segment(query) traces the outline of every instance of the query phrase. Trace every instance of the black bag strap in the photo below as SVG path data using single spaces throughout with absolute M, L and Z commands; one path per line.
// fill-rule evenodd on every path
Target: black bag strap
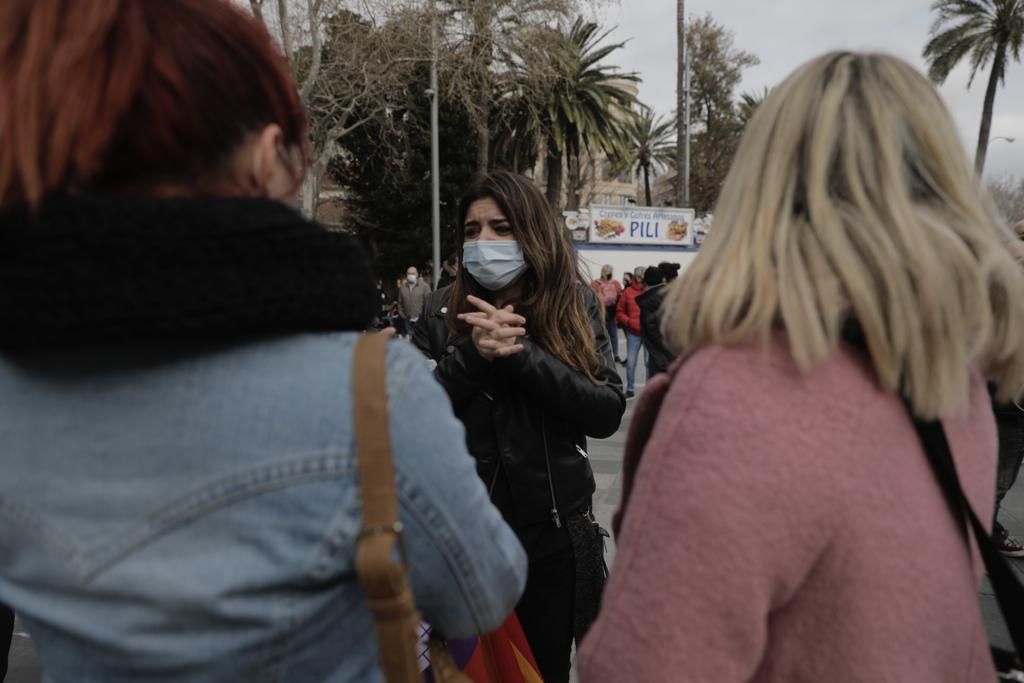
M 996 600 L 1007 627 L 1018 658 L 1024 653 L 1024 589 L 1006 559 L 999 551 L 990 535 L 975 513 L 961 486 L 947 437 L 941 421 L 936 420 L 926 421 L 916 417 L 909 402 L 904 398 L 903 402 L 912 421 L 947 504 L 968 547 L 972 534 L 978 547 L 995 594 Z M 862 331 L 856 322 L 850 320 L 844 328 L 843 337 L 847 343 L 869 355 L 867 345 Z
M 911 414 L 914 425 L 950 508 L 968 544 L 970 543 L 970 534 L 967 529 L 968 523 L 983 560 L 999 606 L 1018 657 L 1024 653 L 1024 589 L 1006 559 L 999 551 L 991 536 L 977 516 L 962 489 L 946 436 L 941 423 L 937 421 L 922 421 Z

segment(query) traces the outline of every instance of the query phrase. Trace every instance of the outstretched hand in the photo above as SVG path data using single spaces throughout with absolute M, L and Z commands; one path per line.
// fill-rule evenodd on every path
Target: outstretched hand
M 527 320 L 522 316 L 515 313 L 511 304 L 500 309 L 477 297 L 471 295 L 466 298 L 478 311 L 457 315 L 460 320 L 472 326 L 472 340 L 479 354 L 487 360 L 511 356 L 524 350 L 524 346 L 516 342 L 517 338 L 526 335 L 525 325 Z

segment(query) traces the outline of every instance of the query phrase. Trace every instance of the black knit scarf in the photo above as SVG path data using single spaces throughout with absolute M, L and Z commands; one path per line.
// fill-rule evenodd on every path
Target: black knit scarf
M 58 196 L 46 197 L 34 211 L 22 204 L 0 208 L 0 348 L 33 348 L 99 342 L 230 336 L 291 332 L 365 329 L 373 318 L 376 299 L 372 273 L 364 252 L 353 239 L 305 220 L 291 208 L 270 200 L 200 198 L 166 199 L 114 196 Z

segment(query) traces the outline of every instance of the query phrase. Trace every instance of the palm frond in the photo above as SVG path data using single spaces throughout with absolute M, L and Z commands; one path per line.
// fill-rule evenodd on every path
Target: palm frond
M 1004 80 L 1009 57 L 1019 62 L 1021 49 L 1024 44 L 1024 0 L 937 0 L 931 5 L 936 17 L 930 31 L 930 39 L 925 46 L 924 55 L 929 65 L 929 75 L 936 83 L 942 83 L 957 65 L 967 59 L 970 70 L 968 86 L 972 85 L 977 74 L 991 63 L 999 80 Z

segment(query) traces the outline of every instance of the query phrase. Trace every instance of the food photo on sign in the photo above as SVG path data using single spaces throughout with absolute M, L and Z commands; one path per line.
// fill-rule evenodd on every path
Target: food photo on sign
M 573 241 L 578 242 L 586 242 L 588 238 L 589 230 L 591 226 L 590 212 L 586 209 L 582 209 L 578 211 L 563 211 L 563 217 L 565 226 L 571 233 Z

